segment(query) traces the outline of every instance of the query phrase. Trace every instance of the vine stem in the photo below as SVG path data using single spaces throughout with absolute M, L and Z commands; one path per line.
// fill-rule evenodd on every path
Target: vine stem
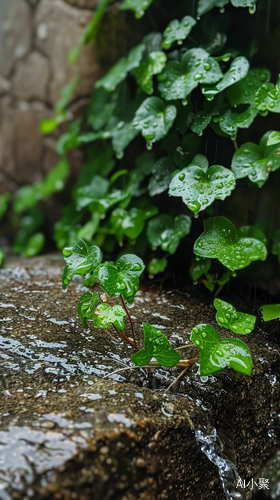
M 138 351 L 137 343 L 136 343 L 134 327 L 133 322 L 130 315 L 124 300 L 122 296 L 123 295 L 120 295 L 122 304 L 125 311 L 130 324 L 131 330 L 132 335 L 134 343 Z
M 238 145 L 236 139 L 234 139 L 232 140 L 234 145 L 235 151 L 239 150 L 238 149 Z
M 126 336 L 124 332 L 123 332 L 114 325 L 113 326 L 115 330 L 121 338 L 125 343 L 130 345 L 136 352 L 139 350 L 135 342 L 130 340 L 129 337 Z

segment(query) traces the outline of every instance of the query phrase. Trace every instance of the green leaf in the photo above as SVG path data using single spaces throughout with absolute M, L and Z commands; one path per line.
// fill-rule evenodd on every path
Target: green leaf
M 264 84 L 256 91 L 255 98 L 255 105 L 258 110 L 263 111 L 268 110 L 275 113 L 280 113 L 280 93 L 274 84 L 269 82 Z
M 247 7 L 250 9 L 252 9 L 252 13 L 254 13 L 254 7 L 257 1 L 258 0 L 231 0 L 232 5 L 235 7 Z
M 108 328 L 112 324 L 117 328 L 123 332 L 125 328 L 123 318 L 126 314 L 123 308 L 119 305 L 114 305 L 113 307 L 108 304 L 103 303 L 97 306 L 95 310 L 94 321 L 94 328 Z
M 110 297 L 114 297 L 120 295 L 129 303 L 132 303 L 139 286 L 139 277 L 143 272 L 145 267 L 143 261 L 138 257 L 132 254 L 128 254 L 121 257 L 117 260 L 116 265 L 109 264 L 105 264 L 99 267 L 98 272 L 98 276 L 101 285 L 104 290 Z
M 5 258 L 5 254 L 3 250 L 0 248 L 0 266 L 2 266 L 4 262 Z
M 0 220 L 1 220 L 5 213 L 7 209 L 8 205 L 9 202 L 11 198 L 11 194 L 9 192 L 3 193 L 5 194 L 0 195 Z
M 280 304 L 269 304 L 265 305 L 262 305 L 260 308 L 262 311 L 264 321 L 268 321 L 272 320 L 277 319 L 280 317 Z
M 200 136 L 202 136 L 203 131 L 208 125 L 211 121 L 212 117 L 212 114 L 207 114 L 203 111 L 198 111 L 194 116 L 191 128 L 192 131 Z
M 266 146 L 267 136 L 266 133 L 262 138 L 259 146 L 253 143 L 244 143 L 233 155 L 231 167 L 234 174 L 237 179 L 247 177 L 254 183 L 256 183 L 259 187 L 263 186 L 268 178 L 271 171 L 274 172 L 280 168 L 280 155 L 276 153 L 280 152 L 280 145 L 270 146 Z
M 23 250 L 23 256 L 27 258 L 33 257 L 39 254 L 43 248 L 45 241 L 45 237 L 43 233 L 39 232 L 31 236 L 31 237 L 27 242 L 26 246 Z
M 196 22 L 191 16 L 184 16 L 181 21 L 176 19 L 171 21 L 165 30 L 163 34 L 163 38 L 162 47 L 165 49 L 169 49 L 172 45 L 172 44 L 176 42 L 180 45 L 182 44 L 183 40 L 185 40 L 191 31 Z
M 280 143 L 280 132 L 278 131 L 272 131 L 269 135 L 267 142 L 267 146 L 271 146 Z
M 69 126 L 69 130 L 60 136 L 57 142 L 57 152 L 60 156 L 64 156 L 68 150 L 75 149 L 80 145 L 78 136 L 80 131 L 81 123 L 81 119 L 77 119 Z
M 244 111 L 244 105 L 241 110 L 237 109 L 229 109 L 219 115 L 221 116 L 214 117 L 213 120 L 216 124 L 217 122 L 224 133 L 229 135 L 235 137 L 238 131 L 238 128 L 248 128 L 253 122 L 258 113 L 257 109 L 252 106 L 247 107 Z
M 223 8 L 225 5 L 229 3 L 229 0 L 199 0 L 198 3 L 197 15 L 200 16 L 204 15 L 206 13 L 211 10 L 215 7 Z
M 155 52 L 151 52 L 147 57 L 147 61 L 141 64 L 135 69 L 134 73 L 138 84 L 144 92 L 148 94 L 152 94 L 154 89 L 153 88 L 153 76 L 161 73 L 164 68 L 167 58 L 166 53 L 159 51 Z
M 51 133 L 61 124 L 67 119 L 67 114 L 64 112 L 55 115 L 53 118 L 49 119 L 45 119 L 40 121 L 40 132 L 44 135 L 50 134 Z
M 173 153 L 173 157 L 177 168 L 181 169 L 190 163 L 194 156 L 198 152 L 201 140 L 197 135 L 191 132 L 192 133 L 187 134 L 177 147 Z M 208 162 L 207 165 L 208 167 Z
M 168 215 L 162 214 L 154 218 L 149 221 L 147 231 L 147 237 L 149 242 L 153 248 L 161 247 L 162 250 L 171 253 L 169 254 L 174 254 L 179 246 L 180 240 L 188 234 L 189 234 L 191 225 L 191 220 L 189 216 L 185 215 L 180 215 L 174 218 Z
M 203 376 L 222 370 L 223 368 L 230 367 L 236 371 L 247 375 L 251 375 L 252 369 L 252 358 L 249 348 L 241 341 L 237 339 L 220 339 L 218 332 L 210 324 L 201 324 L 193 328 L 190 340 L 196 344 L 200 349 L 199 362 L 200 360 L 200 375 Z
M 97 133 L 106 125 L 113 113 L 116 107 L 116 99 L 113 99 L 116 97 L 114 93 L 107 92 L 105 89 L 102 88 L 95 90 L 95 91 L 92 97 L 88 109 L 87 122 Z
M 84 241 L 80 239 L 75 245 L 72 249 L 72 254 L 65 258 L 66 265 L 63 271 L 62 278 L 62 286 L 63 290 L 66 290 L 74 275 L 83 275 L 93 271 L 96 268 L 100 261 L 100 249 L 96 246 L 89 247 Z
M 19 213 L 24 211 L 36 205 L 42 197 L 41 187 L 42 183 L 36 183 L 31 186 L 24 186 L 19 189 L 16 193 L 14 201 L 14 207 L 15 212 Z
M 132 208 L 129 212 L 121 208 L 116 208 L 112 213 L 110 218 L 110 222 L 119 244 L 123 244 L 123 235 L 127 236 L 129 239 L 134 240 L 140 235 L 144 228 L 145 220 L 145 214 L 144 210 L 136 208 Z
M 190 274 L 191 276 L 193 281 L 196 282 L 200 277 L 208 272 L 211 266 L 211 259 L 201 259 L 198 261 L 194 258 L 193 258 L 190 269 Z
M 231 105 L 233 106 L 241 104 L 252 104 L 255 108 L 255 93 L 264 83 L 269 81 L 271 73 L 268 69 L 264 68 L 253 68 L 248 70 L 248 74 L 244 78 L 228 88 L 227 91 L 227 96 Z
M 210 84 L 215 83 L 223 77 L 219 64 L 202 48 L 188 50 L 184 55 L 181 62 L 175 61 L 168 62 L 163 72 L 158 78 L 160 82 L 158 87 L 161 93 L 162 98 L 169 100 L 181 99 L 185 100 L 188 95 L 201 83 L 205 83 Z
M 159 97 L 150 97 L 145 100 L 136 112 L 135 117 L 133 121 L 133 125 L 136 129 L 141 131 L 142 135 L 149 144 L 153 143 L 161 139 L 166 135 L 173 124 L 177 113 L 176 107 L 172 105 L 166 105 Z
M 141 61 L 143 53 L 146 47 L 143 43 L 131 49 L 129 53 L 127 58 L 122 58 L 118 61 L 116 65 L 112 67 L 106 75 L 95 83 L 95 88 L 98 89 L 102 87 L 109 92 L 115 91 L 116 86 L 124 80 L 129 72 L 138 67 Z
M 152 358 L 155 358 L 161 366 L 170 367 L 174 366 L 180 359 L 180 354 L 175 350 L 171 346 L 168 340 L 162 332 L 148 323 L 143 323 L 144 336 L 145 340 L 145 347 L 134 355 L 131 360 L 138 366 L 144 366 L 148 364 Z
M 95 234 L 100 222 L 100 215 L 97 211 L 92 214 L 91 220 L 89 221 L 80 229 L 79 230 L 77 234 L 78 239 L 83 239 L 87 241 L 91 241 L 94 234 Z
M 236 184 L 234 174 L 228 169 L 219 165 L 215 165 L 209 168 L 206 173 L 200 166 L 191 165 L 185 168 L 173 177 L 169 187 L 169 196 L 182 197 L 183 201 L 194 214 L 197 214 L 212 204 L 215 199 L 224 200 L 234 189 Z
M 150 275 L 155 275 L 160 273 L 164 271 L 167 266 L 168 262 L 166 258 L 160 258 L 162 259 L 154 258 L 149 262 L 148 267 L 148 271 Z
M 96 174 L 91 180 L 90 184 L 78 188 L 76 198 L 76 203 L 78 208 L 82 208 L 88 205 L 93 202 L 97 202 L 101 199 L 107 194 L 109 186 L 109 181 L 106 179 Z
M 23 254 L 24 251 L 29 239 L 35 234 L 42 225 L 44 221 L 44 214 L 39 207 L 34 207 L 29 210 L 26 215 L 21 218 L 20 222 L 20 226 L 12 247 L 14 252 Z
M 247 238 L 248 237 L 257 239 L 261 241 L 266 245 L 267 243 L 267 239 L 262 229 L 259 225 L 255 224 L 251 225 L 248 225 L 240 227 L 237 231 L 238 236 L 243 238 Z
M 56 103 L 55 108 L 56 113 L 59 114 L 63 113 L 65 110 L 74 94 L 77 87 L 79 83 L 81 78 L 79 74 L 75 79 L 62 88 L 60 98 L 58 102 Z
M 238 270 L 248 266 L 252 261 L 259 260 L 265 260 L 267 255 L 266 246 L 259 240 L 252 238 L 245 238 L 239 237 L 235 227 L 229 220 L 224 217 L 219 216 L 210 218 L 205 221 L 205 230 L 194 243 L 194 253 L 202 257 L 217 258 L 226 267 L 232 271 Z
M 214 305 L 217 310 L 216 319 L 221 326 L 239 334 L 245 335 L 250 333 L 254 330 L 256 322 L 256 318 L 255 316 L 239 312 L 237 312 L 235 308 L 231 304 L 224 301 L 220 299 L 216 298 L 214 301 Z
M 127 123 L 120 121 L 116 127 L 112 132 L 112 145 L 115 152 L 116 152 L 117 158 L 121 159 L 123 155 L 124 150 L 130 143 L 140 132 L 134 128 L 131 122 Z
M 214 85 L 206 85 L 201 88 L 202 92 L 210 102 L 214 98 L 216 94 L 220 92 L 234 84 L 238 81 L 242 79 L 247 75 L 249 68 L 249 64 L 248 60 L 244 57 L 238 57 L 233 60 L 230 66 L 229 70 L 228 70 L 220 81 Z
M 168 157 L 163 157 L 157 161 L 154 165 L 152 169 L 152 175 L 149 181 L 148 190 L 151 197 L 158 195 L 162 193 L 168 189 L 170 182 L 172 178 L 172 173 L 175 168 L 173 161 Z
M 94 293 L 87 292 L 83 294 L 80 298 L 78 305 L 78 310 L 79 318 L 85 328 L 88 328 L 88 324 L 87 320 L 92 320 L 94 319 L 95 311 L 97 305 L 99 301 L 99 295 L 97 291 L 92 292 Z
M 128 10 L 133 10 L 135 14 L 135 18 L 139 19 L 139 18 L 143 17 L 143 16 L 145 12 L 144 11 L 148 9 L 148 7 L 152 4 L 153 0 L 123 0 L 119 7 L 120 10 L 125 10 L 130 9 Z

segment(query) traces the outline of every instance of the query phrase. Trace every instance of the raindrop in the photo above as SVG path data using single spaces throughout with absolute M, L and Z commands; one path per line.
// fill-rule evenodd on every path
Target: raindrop
M 185 106 L 189 103 L 188 102 L 187 99 L 183 99 L 182 101 L 182 105 Z
M 121 160 L 123 158 L 124 154 L 124 153 L 125 152 L 121 151 L 117 153 L 116 154 L 117 159 Z
M 153 144 L 150 142 L 146 144 L 146 149 L 149 151 L 151 151 L 153 147 Z
M 179 180 L 182 181 L 185 179 L 185 174 L 183 173 L 179 175 Z
M 249 12 L 250 14 L 254 14 L 256 11 L 256 4 L 253 5 L 249 7 Z

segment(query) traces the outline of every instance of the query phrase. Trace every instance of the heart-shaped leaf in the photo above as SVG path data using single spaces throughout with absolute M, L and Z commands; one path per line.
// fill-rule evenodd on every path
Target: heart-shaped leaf
M 147 237 L 150 244 L 155 248 L 160 246 L 162 250 L 171 254 L 175 253 L 182 238 L 189 234 L 191 225 L 191 220 L 189 216 L 185 215 L 179 215 L 174 219 L 168 215 L 162 214 L 154 218 L 149 221 L 147 231 Z
M 135 18 L 139 19 L 140 18 L 144 16 L 145 10 L 147 10 L 150 5 L 152 4 L 153 0 L 123 0 L 119 7 L 120 10 L 133 10 L 135 13 Z
M 280 304 L 269 304 L 265 305 L 262 305 L 260 308 L 262 311 L 264 321 L 268 321 L 280 318 Z
M 205 221 L 205 230 L 194 243 L 194 253 L 202 257 L 216 258 L 225 266 L 232 271 L 238 270 L 248 266 L 252 261 L 259 260 L 265 260 L 267 255 L 266 246 L 259 240 L 252 238 L 245 238 L 239 237 L 235 227 L 229 220 L 224 217 L 219 216 L 210 218 Z
M 246 76 L 248 72 L 249 68 L 249 64 L 248 60 L 244 57 L 238 57 L 233 60 L 229 69 L 220 81 L 214 85 L 203 85 L 201 89 L 203 94 L 205 95 L 207 99 L 211 101 L 215 96 L 218 92 L 219 93 L 228 87 L 229 87 Z
M 112 324 L 117 328 L 123 332 L 125 328 L 123 318 L 126 314 L 123 308 L 119 305 L 110 306 L 109 304 L 104 303 L 97 306 L 94 312 L 94 322 L 93 324 L 94 328 L 108 328 Z
M 112 298 L 121 294 L 124 299 L 129 303 L 132 303 L 135 295 L 139 287 L 139 277 L 144 270 L 145 266 L 142 260 L 138 257 L 132 254 L 128 254 L 121 257 L 117 260 L 116 265 L 108 264 L 103 264 L 98 268 L 97 273 L 99 279 L 102 287 L 107 294 Z
M 140 235 L 144 228 L 145 220 L 157 214 L 159 210 L 155 207 L 149 207 L 148 210 L 137 208 L 132 208 L 128 211 L 121 208 L 118 208 L 113 211 L 110 220 L 112 226 L 115 234 L 119 243 L 123 243 L 123 235 L 127 236 L 129 239 L 134 240 Z
M 163 98 L 167 100 L 185 99 L 200 83 L 206 83 L 210 84 L 215 83 L 223 77 L 219 64 L 202 48 L 188 50 L 184 55 L 181 62 L 175 61 L 168 62 L 162 74 L 157 78 L 160 82 L 158 87 Z
M 72 249 L 71 255 L 64 258 L 66 265 L 63 271 L 62 278 L 62 286 L 63 290 L 66 290 L 74 275 L 83 275 L 92 271 L 96 268 L 100 261 L 100 249 L 96 246 L 89 247 L 83 240 L 79 240 Z
M 166 105 L 159 97 L 150 97 L 145 100 L 136 112 L 133 122 L 133 126 L 138 130 L 140 130 L 146 141 L 150 144 L 163 138 L 167 133 L 171 127 L 175 119 L 177 112 L 176 107 L 172 105 Z
M 267 142 L 267 146 L 271 146 L 280 143 L 280 132 L 278 131 L 272 131 L 269 135 Z
M 244 335 L 250 333 L 254 330 L 256 321 L 256 317 L 255 316 L 239 312 L 230 304 L 226 302 L 216 298 L 214 301 L 214 305 L 217 310 L 216 319 L 219 324 L 223 327 L 228 329 L 236 333 Z
M 95 83 L 95 89 L 103 88 L 109 92 L 115 91 L 116 86 L 124 80 L 129 72 L 138 67 L 141 61 L 143 53 L 146 47 L 143 43 L 132 49 L 130 51 L 127 58 L 121 58 L 109 71 L 106 75 Z
M 262 138 L 259 146 L 253 143 L 244 143 L 233 155 L 231 167 L 234 174 L 237 179 L 247 177 L 253 182 L 257 184 L 259 187 L 263 186 L 268 178 L 271 171 L 274 172 L 280 168 L 280 155 L 278 154 L 280 151 L 280 144 L 273 146 L 266 146 L 267 137 L 267 133 Z
M 261 241 L 266 245 L 267 243 L 267 239 L 261 227 L 257 224 L 252 224 L 254 225 L 248 225 L 240 227 L 237 231 L 238 236 L 244 238 L 250 237 Z
M 252 358 L 249 348 L 241 341 L 237 339 L 220 339 L 218 332 L 210 324 L 201 324 L 193 328 L 190 340 L 196 344 L 200 349 L 199 362 L 200 360 L 200 375 L 203 376 L 222 370 L 223 368 L 230 367 L 236 371 L 247 375 L 251 375 L 252 369 Z
M 111 133 L 112 141 L 112 145 L 118 159 L 121 159 L 123 155 L 123 152 L 126 148 L 139 133 L 139 131 L 134 128 L 131 122 L 126 122 L 120 121 L 117 126 L 113 129 Z
M 149 193 L 151 197 L 160 194 L 168 189 L 170 182 L 172 178 L 172 173 L 175 168 L 173 161 L 168 157 L 163 157 L 157 161 L 154 165 L 152 169 L 152 175 L 149 182 L 148 189 Z
M 248 106 L 244 111 L 244 106 L 241 106 L 241 109 L 229 109 L 224 112 L 221 112 L 219 116 L 213 118 L 214 122 L 219 124 L 220 128 L 224 133 L 229 135 L 235 137 L 238 131 L 238 128 L 248 128 L 253 122 L 259 111 L 253 106 Z
M 275 113 L 280 113 L 280 92 L 274 84 L 269 82 L 264 84 L 256 91 L 255 98 L 255 105 L 258 110 L 263 111 L 268 110 Z
M 166 258 L 160 258 L 162 259 L 154 258 L 149 262 L 148 269 L 148 271 L 150 275 L 155 275 L 164 271 L 167 266 L 168 262 Z
M 208 114 L 203 111 L 198 111 L 194 116 L 193 121 L 191 126 L 191 130 L 200 136 L 202 136 L 203 131 L 208 125 L 211 121 L 212 117 L 212 114 Z
M 88 325 L 87 320 L 92 320 L 94 319 L 95 311 L 97 305 L 99 301 L 99 295 L 97 291 L 93 291 L 93 293 L 87 292 L 83 294 L 80 298 L 78 305 L 78 310 L 79 318 L 85 328 L 88 328 Z
M 195 282 L 204 274 L 208 273 L 209 270 L 211 266 L 211 259 L 199 259 L 198 261 L 194 258 L 191 263 L 190 272 L 193 281 Z
M 165 30 L 163 34 L 163 40 L 162 45 L 164 49 L 169 49 L 172 45 L 172 44 L 176 42 L 181 45 L 183 41 L 188 36 L 196 22 L 191 16 L 184 16 L 181 21 L 176 19 L 171 21 Z
M 135 69 L 134 73 L 137 80 L 138 85 L 140 86 L 142 90 L 148 94 L 153 94 L 153 76 L 162 72 L 165 66 L 166 61 L 167 57 L 165 53 L 160 51 L 152 52 L 147 56 L 147 61 L 139 65 L 139 67 Z
M 255 95 L 257 91 L 264 83 L 269 81 L 271 73 L 268 69 L 253 68 L 249 70 L 247 75 L 239 81 L 227 89 L 227 96 L 231 105 L 233 106 L 241 104 L 252 104 L 255 108 Z
M 180 358 L 180 354 L 170 346 L 170 344 L 168 340 L 162 332 L 148 323 L 143 323 L 144 336 L 145 340 L 145 348 L 139 351 L 132 357 L 132 361 L 138 366 L 144 366 L 148 364 L 152 358 L 155 358 L 161 366 L 170 367 L 174 366 L 178 362 Z
M 215 199 L 224 200 L 234 190 L 236 183 L 233 173 L 228 169 L 219 165 L 215 165 L 209 168 L 206 172 L 200 168 L 200 166 L 191 165 L 185 168 L 173 177 L 169 187 L 169 196 L 182 197 L 183 201 L 194 214 L 197 214 L 212 204 Z

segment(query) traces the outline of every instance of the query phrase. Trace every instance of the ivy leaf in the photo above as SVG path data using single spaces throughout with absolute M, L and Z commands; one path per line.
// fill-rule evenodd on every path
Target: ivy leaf
M 152 169 L 152 175 L 149 182 L 148 189 L 149 193 L 151 197 L 158 195 L 162 193 L 168 189 L 170 182 L 172 178 L 172 171 L 174 171 L 174 164 L 172 160 L 168 157 L 163 157 L 157 161 L 154 165 Z
M 116 99 L 114 99 L 115 95 L 106 91 L 105 89 L 101 88 L 95 91 L 92 97 L 88 108 L 87 123 L 97 132 L 99 132 L 109 120 L 113 113 L 116 107 Z
M 194 257 L 191 263 L 190 272 L 193 281 L 196 282 L 200 277 L 208 272 L 211 266 L 211 259 L 206 258 L 204 259 L 200 259 L 198 262 Z
M 207 99 L 211 101 L 215 96 L 218 93 L 242 79 L 247 75 L 249 68 L 249 64 L 248 60 L 244 57 L 238 57 L 233 60 L 230 66 L 229 70 L 228 70 L 220 81 L 214 85 L 208 85 L 202 86 L 201 91 L 205 95 Z
M 223 8 L 225 5 L 229 3 L 229 0 L 199 0 L 198 3 L 197 15 L 199 16 L 203 15 L 214 8 L 215 7 Z
M 210 324 L 201 324 L 193 328 L 190 340 L 196 344 L 200 349 L 199 362 L 200 360 L 200 375 L 203 376 L 222 370 L 223 368 L 230 367 L 236 371 L 247 375 L 251 375 L 252 369 L 252 358 L 249 348 L 241 341 L 237 339 L 220 339 L 218 332 Z
M 226 267 L 232 271 L 238 270 L 248 266 L 252 261 L 259 260 L 265 260 L 267 255 L 266 246 L 259 240 L 252 238 L 245 238 L 239 237 L 235 227 L 229 220 L 224 217 L 219 216 L 210 218 L 205 221 L 205 230 L 194 243 L 194 253 L 202 257 L 217 258 Z
M 254 8 L 257 1 L 258 0 L 231 0 L 232 5 L 235 7 L 247 7 L 250 9 L 252 9 L 252 13 L 256 12 L 255 11 Z
M 252 104 L 255 108 L 255 95 L 257 91 L 264 83 L 269 81 L 271 73 L 268 69 L 253 68 L 249 69 L 248 73 L 243 79 L 232 85 L 227 89 L 227 96 L 229 101 L 232 106 L 242 104 Z
M 170 183 L 169 192 L 169 196 L 182 197 L 183 201 L 187 206 L 195 215 L 212 204 L 215 199 L 224 200 L 234 190 L 236 183 L 233 173 L 228 169 L 219 165 L 215 165 L 209 168 L 206 172 L 198 166 L 192 165 L 185 168 L 175 175 Z
M 84 241 L 80 239 L 74 246 L 71 251 L 72 251 L 71 255 L 64 258 L 66 265 L 63 271 L 62 278 L 62 289 L 66 290 L 74 275 L 83 275 L 92 271 L 96 268 L 100 261 L 100 249 L 96 246 L 89 247 Z
M 95 314 L 95 310 L 97 305 L 99 301 L 99 295 L 97 291 L 92 292 L 94 293 L 87 292 L 83 294 L 80 298 L 78 305 L 78 310 L 79 318 L 85 328 L 88 328 L 88 325 L 87 320 L 93 320 Z
M 229 303 L 215 297 L 214 305 L 217 310 L 216 319 L 219 324 L 223 327 L 228 329 L 236 333 L 244 335 L 250 333 L 254 330 L 256 322 L 256 318 L 255 316 L 239 312 Z
M 171 254 L 175 253 L 182 238 L 189 234 L 191 225 L 191 220 L 189 216 L 185 215 L 179 215 L 174 219 L 168 215 L 162 214 L 154 218 L 149 221 L 147 231 L 147 237 L 150 244 L 155 248 L 160 246 L 162 250 L 170 253 Z
M 269 135 L 267 142 L 267 146 L 271 146 L 280 143 L 280 132 L 278 131 L 272 131 Z
M 166 258 L 160 258 L 162 259 L 154 258 L 149 262 L 148 267 L 148 271 L 150 275 L 156 275 L 164 271 L 167 266 L 168 262 Z
M 138 257 L 132 254 L 128 254 L 121 257 L 117 260 L 116 265 L 108 264 L 104 264 L 100 266 L 97 272 L 101 285 L 104 290 L 110 297 L 114 297 L 120 295 L 129 303 L 132 303 L 139 286 L 139 277 L 144 270 L 145 266 L 142 260 Z
M 138 366 L 144 366 L 148 364 L 152 358 L 155 358 L 161 366 L 170 367 L 174 366 L 180 359 L 180 354 L 175 350 L 171 346 L 168 340 L 162 332 L 148 323 L 143 323 L 144 336 L 145 340 L 145 347 L 134 355 L 131 360 Z
M 109 187 L 109 181 L 106 179 L 96 174 L 92 179 L 90 184 L 81 187 L 77 190 L 76 201 L 77 207 L 81 209 L 86 206 L 95 201 L 98 201 L 106 195 Z
M 126 314 L 123 308 L 119 305 L 109 306 L 111 305 L 103 303 L 97 306 L 94 312 L 94 322 L 93 324 L 94 328 L 108 328 L 112 324 L 117 328 L 123 332 L 125 328 L 123 318 Z
M 182 44 L 183 40 L 185 40 L 191 31 L 193 27 L 196 23 L 195 19 L 190 16 L 184 16 L 181 21 L 176 19 L 171 21 L 165 30 L 163 34 L 163 38 L 162 47 L 165 49 L 169 49 L 172 45 L 172 44 L 176 42 L 180 45 Z
M 168 62 L 163 72 L 158 78 L 160 82 L 158 86 L 162 97 L 167 100 L 185 99 L 199 83 L 206 83 L 210 84 L 215 83 L 223 77 L 219 64 L 202 48 L 188 50 L 184 55 L 181 62 L 175 61 Z
M 255 105 L 258 110 L 263 111 L 268 110 L 275 113 L 280 113 L 280 92 L 274 84 L 269 82 L 262 85 L 257 91 L 255 95 Z
M 234 174 L 237 179 L 247 177 L 254 183 L 256 183 L 259 187 L 263 186 L 268 178 L 271 171 L 274 172 L 280 168 L 280 155 L 276 153 L 280 152 L 280 145 L 272 146 L 266 146 L 267 135 L 265 134 L 261 140 L 259 146 L 253 143 L 244 143 L 233 155 L 231 167 Z
M 192 131 L 200 136 L 202 136 L 203 131 L 208 125 L 211 121 L 212 117 L 212 114 L 208 114 L 203 111 L 198 111 L 194 116 L 191 128 Z
M 249 237 L 257 239 L 261 241 L 266 245 L 267 243 L 267 239 L 262 229 L 259 225 L 255 224 L 251 225 L 248 225 L 240 227 L 237 231 L 238 236 L 244 238 L 245 236 L 245 238 Z
M 217 122 L 224 133 L 229 135 L 235 137 L 238 131 L 238 128 L 248 128 L 253 122 L 259 111 L 253 106 L 249 106 L 244 110 L 243 105 L 240 110 L 238 109 L 229 109 L 222 113 L 218 117 L 214 117 L 213 120 L 216 124 Z
M 144 228 L 145 222 L 146 219 L 158 213 L 157 207 L 152 207 L 152 211 L 148 214 L 145 210 L 138 208 L 132 208 L 128 211 L 121 208 L 118 208 L 113 211 L 110 218 L 110 222 L 112 226 L 117 239 L 120 244 L 122 244 L 124 235 L 128 237 L 129 239 L 134 240 L 141 234 Z
M 122 159 L 124 149 L 128 146 L 133 139 L 140 133 L 132 126 L 132 122 L 126 122 L 120 121 L 116 127 L 112 132 L 112 145 L 118 159 Z
M 265 305 L 262 305 L 260 308 L 262 311 L 264 321 L 268 321 L 272 320 L 277 319 L 280 317 L 280 304 L 269 304 Z
M 177 113 L 176 107 L 172 105 L 166 105 L 159 97 L 150 97 L 144 101 L 137 111 L 132 125 L 138 130 L 140 130 L 146 141 L 150 144 L 161 139 L 166 135 L 173 124 Z
M 160 51 L 156 51 L 150 53 L 147 58 L 147 61 L 139 65 L 139 67 L 135 69 L 134 73 L 138 84 L 145 93 L 149 94 L 153 94 L 153 76 L 162 72 L 166 63 L 167 57 L 165 53 Z
M 143 43 L 131 49 L 129 53 L 127 58 L 121 58 L 109 71 L 106 75 L 95 83 L 95 89 L 103 88 L 110 92 L 114 91 L 117 85 L 123 81 L 126 77 L 129 72 L 138 67 L 141 61 L 143 53 L 146 47 Z
M 129 9 L 134 11 L 135 13 L 135 18 L 139 19 L 139 18 L 143 17 L 143 16 L 145 12 L 144 11 L 148 9 L 148 7 L 152 4 L 153 0 L 123 0 L 119 7 L 120 10 L 125 10 Z
M 39 232 L 31 236 L 28 240 L 22 252 L 23 256 L 27 258 L 30 258 L 35 256 L 39 254 L 43 248 L 44 246 L 45 241 L 45 237 L 43 233 Z

